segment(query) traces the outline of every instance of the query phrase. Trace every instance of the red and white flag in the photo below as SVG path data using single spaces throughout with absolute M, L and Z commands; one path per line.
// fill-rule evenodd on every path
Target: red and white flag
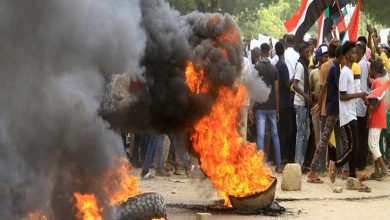
M 344 37 L 345 38 L 341 40 L 344 42 L 349 40 L 353 41 L 356 41 L 358 36 L 358 32 L 360 15 L 361 0 L 359 0 L 356 6 L 353 14 L 347 29 L 347 31 Z

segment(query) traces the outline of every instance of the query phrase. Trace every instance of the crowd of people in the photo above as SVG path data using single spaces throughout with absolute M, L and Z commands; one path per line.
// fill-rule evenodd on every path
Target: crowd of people
M 338 38 L 330 39 L 328 43 L 318 44 L 313 38 L 308 41 L 297 44 L 294 35 L 287 34 L 274 45 L 270 42 L 249 50 L 245 47 L 242 73 L 243 77 L 251 74 L 261 78 L 270 89 L 268 100 L 262 104 L 248 99 L 242 110 L 242 125 L 238 129 L 244 140 L 256 142 L 258 150 L 264 150 L 266 163 L 275 164 L 275 172 L 282 173 L 286 163 L 299 163 L 303 173 L 308 173 L 308 183 L 323 183 L 322 177 L 329 176 L 333 183 L 338 172 L 341 178 L 355 177 L 364 180 L 370 179 L 381 180 L 389 175 L 390 145 L 390 92 L 378 98 L 368 96 L 371 92 L 388 85 L 390 69 L 390 34 L 387 44 L 380 44 L 381 40 L 375 29 L 369 24 L 367 28 L 368 36 L 360 36 L 356 42 L 350 41 L 341 42 Z M 171 171 L 178 175 L 190 174 L 193 167 L 198 164 L 195 158 L 189 155 L 188 137 L 184 133 L 173 135 L 133 134 L 132 144 L 128 151 L 131 163 L 136 167 L 142 167 L 141 179 L 149 179 L 158 176 L 169 176 Z M 364 170 L 370 161 L 375 164 L 375 171 L 369 176 L 361 175 L 357 176 L 356 172 Z M 167 160 L 164 159 L 164 141 L 169 138 L 169 150 Z M 155 176 L 150 171 L 154 155 L 156 155 Z
M 308 173 L 308 183 L 323 183 L 322 177 L 329 175 L 331 182 L 335 181 L 338 172 L 342 178 L 354 177 L 363 180 L 371 179 L 380 180 L 389 175 L 390 135 L 390 107 L 390 96 L 387 91 L 381 97 L 372 97 L 368 95 L 373 91 L 386 88 L 390 70 L 390 34 L 387 44 L 380 44 L 381 40 L 375 29 L 371 25 L 367 25 L 368 37 L 361 36 L 355 41 L 347 41 L 341 42 L 338 38 L 330 39 L 328 43 L 318 44 L 314 38 L 296 45 L 295 35 L 286 35 L 275 44 L 265 43 L 258 47 L 245 51 L 244 68 L 243 74 L 254 74 L 262 79 L 271 90 L 268 100 L 264 103 L 251 102 L 249 109 L 249 119 L 247 136 L 249 140 L 256 141 L 258 150 L 263 149 L 268 163 L 272 163 L 276 166 L 275 171 L 281 173 L 285 164 L 290 163 L 299 163 L 303 173 Z M 375 170 L 370 176 L 362 175 L 357 176 L 355 172 L 364 170 L 371 160 L 375 165 Z M 269 137 L 273 143 L 266 144 Z M 343 39 L 343 32 L 339 39 Z
M 141 179 L 151 179 L 156 176 L 169 177 L 172 173 L 176 175 L 185 175 L 190 176 L 193 169 L 198 167 L 198 162 L 196 158 L 189 154 L 188 137 L 187 132 L 182 132 L 180 133 L 168 135 L 164 134 L 142 133 L 122 136 L 130 162 L 135 168 L 142 168 L 141 175 L 140 173 Z M 166 153 L 164 153 L 164 146 L 169 146 Z M 156 172 L 153 174 L 150 169 L 154 167 Z M 163 158 L 165 154 L 167 154 L 167 159 Z M 156 163 L 152 163 L 156 157 Z M 170 143 L 168 145 L 164 143 Z M 169 142 L 165 141 L 169 140 Z

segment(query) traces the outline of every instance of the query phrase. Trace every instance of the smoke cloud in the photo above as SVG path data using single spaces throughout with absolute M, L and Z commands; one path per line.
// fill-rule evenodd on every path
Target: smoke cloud
M 163 0 L 44 0 L 38 1 L 0 0 L 0 186 L 0 219 L 20 219 L 31 211 L 42 210 L 54 219 L 75 219 L 75 213 L 73 192 L 94 193 L 104 210 L 103 218 L 112 219 L 112 211 L 107 203 L 109 196 L 101 185 L 105 172 L 117 166 L 116 159 L 125 155 L 120 137 L 111 128 L 138 131 L 175 132 L 189 127 L 209 111 L 219 87 L 224 86 L 233 88 L 234 83 L 240 75 L 242 60 L 238 29 L 233 19 L 228 15 L 192 13 L 183 17 Z M 205 83 L 211 88 L 204 94 L 191 94 L 186 85 L 185 70 L 190 60 L 197 71 L 205 70 Z M 124 111 L 118 112 L 113 90 L 107 91 L 107 85 L 113 74 L 123 74 L 128 97 L 120 97 Z M 108 104 L 101 103 L 108 97 Z
M 194 12 L 183 17 L 176 11 L 170 8 L 164 0 L 146 0 L 141 2 L 142 14 L 142 22 L 147 37 L 145 55 L 142 63 L 145 70 L 146 80 L 143 91 L 138 93 L 138 99 L 126 98 L 132 102 L 127 105 L 126 113 L 110 121 L 116 126 L 135 131 L 144 130 L 155 130 L 159 132 L 176 132 L 188 128 L 202 116 L 209 112 L 218 90 L 222 86 L 233 87 L 235 81 L 240 75 L 242 61 L 239 29 L 233 19 L 228 15 L 213 14 Z M 185 71 L 189 61 L 193 62 L 196 72 L 205 71 L 204 84 L 208 85 L 210 89 L 208 93 L 194 95 L 189 92 L 186 82 Z
M 100 104 L 99 97 L 103 95 L 106 80 L 111 78 L 111 74 L 126 72 L 141 75 L 142 69 L 139 64 L 145 49 L 145 35 L 141 28 L 141 13 L 139 1 L 133 0 L 83 0 L 44 0 L 40 1 L 2 0 L 0 11 L 0 101 L 0 219 L 21 219 L 26 213 L 36 210 L 44 210 L 56 219 L 74 219 L 75 214 L 73 193 L 77 191 L 84 193 L 96 193 L 100 201 L 108 200 L 100 184 L 103 173 L 114 166 L 117 157 L 124 155 L 122 143 L 118 135 L 109 129 L 109 124 L 96 114 Z M 108 217 L 111 212 L 107 210 L 103 217 Z

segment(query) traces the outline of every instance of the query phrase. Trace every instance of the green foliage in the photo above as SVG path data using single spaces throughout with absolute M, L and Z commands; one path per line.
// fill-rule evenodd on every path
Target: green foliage
M 290 17 L 296 11 L 298 6 L 299 6 L 300 0 L 278 0 L 280 1 L 271 4 L 267 7 L 263 7 L 256 10 L 247 10 L 242 12 L 235 16 L 234 16 L 238 23 L 241 29 L 242 35 L 246 37 L 256 37 L 260 33 L 277 38 L 281 38 L 286 32 L 284 25 L 284 21 Z
M 235 18 L 241 30 L 243 37 L 256 37 L 260 33 L 266 34 L 275 38 L 281 38 L 286 32 L 284 25 L 284 21 L 289 18 L 295 13 L 301 2 L 301 0 L 167 0 L 173 8 L 181 12 L 181 14 L 186 14 L 192 11 L 199 9 L 199 3 L 204 5 L 204 11 L 211 12 L 229 13 Z M 390 26 L 390 16 L 387 15 L 387 5 L 389 5 L 389 0 L 362 0 L 361 14 L 360 18 L 359 35 L 366 35 L 366 23 L 373 24 L 378 30 L 386 26 Z M 311 29 L 309 33 L 315 36 L 317 31 L 317 23 Z M 352 0 L 350 1 L 356 4 L 358 0 Z
M 378 23 L 384 25 L 388 27 L 390 26 L 390 17 L 388 13 L 388 9 L 390 1 L 386 0 L 362 0 L 362 4 L 361 9 L 364 13 L 366 13 L 367 18 L 372 21 L 376 21 L 373 23 Z M 355 3 L 357 3 L 357 0 L 354 0 Z
M 232 15 L 238 14 L 246 10 L 251 10 L 255 11 L 261 7 L 265 7 L 277 1 L 278 0 L 167 0 L 172 7 L 184 14 L 188 13 L 194 10 L 198 10 L 202 3 L 206 12 L 213 12 L 228 13 Z

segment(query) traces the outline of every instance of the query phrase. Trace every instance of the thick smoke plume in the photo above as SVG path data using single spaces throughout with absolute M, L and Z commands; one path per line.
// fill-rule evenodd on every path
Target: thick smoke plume
M 117 158 L 125 156 L 120 138 L 111 128 L 119 128 L 136 131 L 142 130 L 167 132 L 180 130 L 191 125 L 210 110 L 218 88 L 222 86 L 232 87 L 240 74 L 241 61 L 239 38 L 230 39 L 225 36 L 237 36 L 238 27 L 230 16 L 206 14 L 196 12 L 182 17 L 162 0 L 47 0 L 35 1 L 13 0 L 0 0 L 0 219 L 20 219 L 33 210 L 41 210 L 54 219 L 75 219 L 75 213 L 73 192 L 94 193 L 97 197 L 105 219 L 112 219 L 112 212 L 108 204 L 110 189 L 102 187 L 101 183 L 106 181 L 104 173 L 117 166 Z M 107 114 L 101 98 L 107 96 L 107 85 L 113 74 L 123 74 L 129 97 L 116 97 L 109 93 L 114 109 L 113 114 Z M 205 71 L 205 83 L 211 88 L 207 93 L 191 95 L 186 85 L 185 70 L 190 61 L 194 63 L 196 71 Z M 125 101 L 119 112 L 115 103 Z
M 84 193 L 96 193 L 100 201 L 107 201 L 107 196 L 100 185 L 103 173 L 113 167 L 118 157 L 124 155 L 121 141 L 118 135 L 109 129 L 109 125 L 96 114 L 100 105 L 98 97 L 103 95 L 106 79 L 111 79 L 111 74 L 126 72 L 137 74 L 142 72 L 139 64 L 144 52 L 145 44 L 145 35 L 141 28 L 141 13 L 139 0 L 83 0 L 47 0 L 35 1 L 13 0 L 0 0 L 0 177 L 0 219 L 21 219 L 26 213 L 36 210 L 46 211 L 54 219 L 74 219 L 75 214 L 73 193 L 77 191 Z M 104 217 L 109 217 L 109 209 L 105 209 Z M 106 204 L 99 204 L 105 208 Z
M 131 102 L 120 116 L 114 120 L 114 124 L 126 129 L 135 130 L 156 130 L 160 132 L 173 132 L 182 130 L 189 127 L 202 116 L 209 112 L 219 86 L 233 87 L 234 83 L 240 74 L 242 61 L 239 29 L 234 21 L 229 15 L 209 14 L 194 12 L 183 17 L 176 11 L 170 8 L 164 0 L 146 0 L 141 2 L 142 14 L 142 23 L 147 36 L 145 56 L 141 63 L 145 67 L 146 83 L 142 92 L 132 92 L 138 93 L 136 101 L 130 98 Z M 185 75 L 185 71 L 189 61 L 193 62 L 196 71 L 205 70 L 204 84 L 209 84 L 210 91 L 205 94 L 192 95 L 188 90 Z

